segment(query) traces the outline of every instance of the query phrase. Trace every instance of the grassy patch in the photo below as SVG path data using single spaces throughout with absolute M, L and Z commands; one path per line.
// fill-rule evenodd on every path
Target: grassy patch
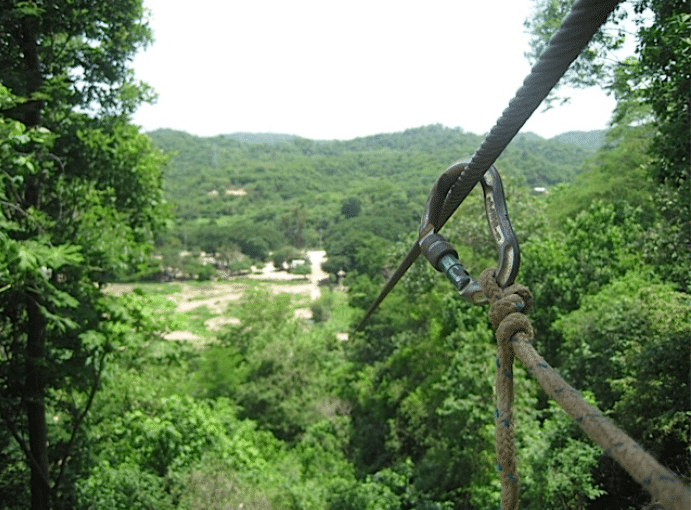
M 137 283 L 134 287 L 140 289 L 146 293 L 152 295 L 170 295 L 177 294 L 182 292 L 183 288 L 182 284 L 176 282 L 174 283 Z
M 348 297 L 346 292 L 338 291 L 333 291 L 333 308 L 332 306 L 329 322 L 329 327 L 336 331 L 348 331 L 354 319 L 356 320 L 355 313 L 360 311 L 354 309 L 348 305 Z

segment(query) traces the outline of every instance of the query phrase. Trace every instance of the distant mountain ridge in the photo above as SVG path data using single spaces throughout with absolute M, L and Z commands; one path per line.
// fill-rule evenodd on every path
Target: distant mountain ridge
M 164 175 L 164 187 L 167 199 L 175 204 L 178 214 L 185 218 L 225 216 L 238 213 L 238 208 L 259 207 L 260 215 L 269 216 L 268 210 L 292 201 L 313 202 L 317 200 L 330 200 L 330 194 L 342 195 L 347 192 L 357 197 L 362 187 L 381 188 L 384 183 L 393 183 L 411 195 L 421 195 L 423 202 L 430 185 L 444 169 L 457 160 L 471 156 L 483 140 L 482 136 L 437 124 L 391 133 L 385 133 L 343 141 L 335 140 L 312 140 L 285 134 L 261 133 L 235 133 L 210 137 L 199 137 L 185 132 L 165 129 L 149 133 L 156 146 L 172 156 Z M 533 133 L 519 133 L 496 162 L 503 175 L 518 178 L 530 187 L 550 187 L 562 182 L 568 182 L 578 174 L 583 163 L 594 154 L 593 141 L 597 139 L 593 134 L 570 134 L 563 139 L 546 140 Z M 248 202 L 241 205 L 237 200 L 211 198 L 225 195 L 223 190 L 242 189 L 248 191 Z
M 235 132 L 235 133 L 220 135 L 222 136 L 231 139 L 246 143 L 258 143 L 273 144 L 283 142 L 291 141 L 300 137 L 296 135 L 276 133 L 262 133 L 240 132 Z
M 606 130 L 591 130 L 589 131 L 570 131 L 562 133 L 546 139 L 532 132 L 519 133 L 520 136 L 542 140 L 551 140 L 575 145 L 590 150 L 597 150 L 604 144 L 605 138 Z M 297 135 L 282 133 L 260 132 L 256 133 L 248 132 L 237 132 L 233 133 L 217 135 L 225 138 L 245 143 L 277 144 L 283 142 L 289 142 L 303 137 Z M 359 137 L 349 140 L 342 140 L 345 142 L 356 140 L 380 137 L 396 133 L 381 134 Z M 412 128 L 403 132 L 418 130 L 423 128 Z M 314 140 L 317 142 L 330 142 L 330 140 Z M 445 128 L 459 131 L 461 128 Z
M 549 139 L 566 143 L 570 143 L 589 149 L 596 150 L 603 146 L 605 142 L 605 136 L 607 132 L 606 130 L 594 130 L 590 131 L 571 131 L 560 134 Z
M 340 175 L 348 175 L 353 179 L 370 178 L 381 171 L 382 164 L 390 171 L 416 173 L 415 166 L 428 167 L 431 160 L 438 161 L 437 173 L 458 159 L 471 156 L 483 140 L 482 136 L 437 124 L 391 133 L 385 133 L 345 140 L 312 140 L 288 134 L 262 133 L 232 133 L 208 138 L 170 129 L 157 130 L 149 133 L 155 144 L 164 151 L 173 154 L 170 167 L 166 174 L 166 189 L 183 195 L 186 187 L 179 178 L 186 174 L 190 177 L 204 175 L 207 182 L 214 183 L 212 189 L 244 184 L 257 178 L 255 169 L 287 165 L 300 168 L 302 173 L 311 173 L 323 184 L 333 180 L 329 171 L 324 176 L 323 171 L 329 167 L 341 167 Z M 581 164 L 594 153 L 604 140 L 604 131 L 565 133 L 547 140 L 531 132 L 518 134 L 500 157 L 497 164 L 500 168 L 522 173 L 530 186 L 548 186 L 568 181 L 576 175 Z M 427 161 L 413 164 L 409 162 L 421 158 Z M 407 164 L 401 164 L 401 158 L 409 160 Z
M 449 165 L 474 153 L 483 141 L 483 136 L 436 124 L 393 133 L 386 133 L 346 140 L 312 140 L 290 135 L 236 133 L 211 137 L 199 137 L 185 132 L 166 129 L 148 133 L 155 145 L 171 157 L 164 171 L 164 195 L 175 214 L 175 225 L 169 234 L 171 250 L 193 247 L 204 252 L 238 249 L 253 257 L 288 244 L 295 247 L 328 245 L 343 242 L 361 245 L 367 238 L 372 242 L 392 241 L 416 231 L 432 184 Z M 595 150 L 559 140 L 546 140 L 532 133 L 519 133 L 495 163 L 508 189 L 524 195 L 536 188 L 547 188 L 575 179 Z

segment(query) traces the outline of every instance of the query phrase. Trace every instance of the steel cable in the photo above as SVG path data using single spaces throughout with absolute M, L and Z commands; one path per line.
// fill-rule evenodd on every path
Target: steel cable
M 488 169 L 493 164 L 556 84 L 621 0 L 577 0 L 557 31 L 513 98 L 471 159 L 467 166 L 449 190 L 444 200 L 436 231 L 442 228 Z M 419 256 L 421 252 L 418 242 L 416 243 L 389 279 L 355 330 L 359 331 L 375 310 Z
M 471 159 L 464 173 L 458 178 L 456 189 L 451 189 L 442 217 L 449 218 L 486 171 L 496 160 L 557 83 L 621 0 L 581 0 L 576 2 L 545 50 L 507 107 Z

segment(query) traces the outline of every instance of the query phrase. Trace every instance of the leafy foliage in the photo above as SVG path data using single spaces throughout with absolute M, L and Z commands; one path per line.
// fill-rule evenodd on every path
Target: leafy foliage
M 76 446 L 84 440 L 79 434 L 95 397 L 105 365 L 121 337 L 110 334 L 120 323 L 110 300 L 103 296 L 98 287 L 108 278 L 142 264 L 148 258 L 149 246 L 162 222 L 160 169 L 165 159 L 135 127 L 128 125 L 128 117 L 140 102 L 150 96 L 149 88 L 135 81 L 127 66 L 134 52 L 150 40 L 141 2 L 114 2 L 83 7 L 71 1 L 44 3 L 7 1 L 2 3 L 0 46 L 0 167 L 0 212 L 2 255 L 0 262 L 1 386 L 0 413 L 7 433 L 3 433 L 3 448 L 11 437 L 19 448 L 10 450 L 8 465 L 14 468 L 22 461 L 26 462 L 30 505 L 34 509 L 70 505 L 75 496 L 72 482 L 85 459 Z
M 590 500 L 594 500 L 606 493 L 595 481 L 592 472 L 596 467 L 601 454 L 598 448 L 579 431 L 576 424 L 554 403 L 550 403 L 550 407 L 541 412 L 539 416 L 532 416 L 528 413 L 528 420 L 539 420 L 539 425 L 527 423 L 518 425 L 526 428 L 517 439 L 520 470 L 521 490 L 521 507 L 528 509 L 551 507 L 570 509 L 586 508 Z
M 674 291 L 671 286 L 658 283 L 646 275 L 628 274 L 623 278 L 615 280 L 595 295 L 585 297 L 582 306 L 555 323 L 555 328 L 563 333 L 563 369 L 578 386 L 591 388 L 603 409 L 612 411 L 613 418 L 642 443 L 645 448 L 674 471 L 687 474 L 691 465 L 688 447 L 689 429 L 688 375 L 691 371 L 691 310 L 689 296 Z M 617 498 L 643 504 L 647 498 L 621 469 L 609 466 L 606 485 L 609 496 L 604 498 L 608 505 L 624 505 Z
M 240 325 L 231 327 L 220 339 L 221 344 L 210 349 L 200 368 L 200 381 L 203 394 L 212 397 L 225 396 L 231 398 L 241 406 L 240 416 L 255 420 L 282 440 L 293 441 L 315 421 L 343 411 L 334 393 L 334 382 L 322 377 L 340 358 L 340 347 L 332 336 L 320 331 L 305 334 L 294 317 L 288 293 L 271 299 L 265 291 L 249 291 L 238 313 L 243 318 Z
M 355 249 L 362 244 L 371 246 L 371 256 L 377 256 L 378 246 L 396 240 L 401 234 L 414 231 L 431 184 L 444 168 L 462 156 L 472 153 L 480 142 L 479 136 L 434 125 L 393 133 L 346 141 L 316 141 L 297 138 L 271 143 L 247 143 L 231 135 L 203 138 L 169 130 L 160 130 L 150 133 L 155 145 L 173 156 L 165 172 L 166 197 L 174 204 L 178 220 L 169 238 L 159 240 L 159 244 L 181 246 L 185 249 L 221 254 L 233 246 L 254 259 L 265 259 L 269 250 L 276 251 L 286 244 L 298 248 L 323 244 L 329 253 L 327 270 L 335 275 L 340 270 L 374 273 L 365 260 L 356 261 Z M 505 174 L 533 186 L 552 185 L 569 180 L 578 173 L 580 164 L 593 152 L 573 144 L 543 139 L 535 135 L 520 135 L 498 163 Z

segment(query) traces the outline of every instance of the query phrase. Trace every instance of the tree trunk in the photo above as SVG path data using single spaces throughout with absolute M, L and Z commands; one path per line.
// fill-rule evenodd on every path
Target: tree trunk
M 32 95 L 40 90 L 43 83 L 43 78 L 40 59 L 38 49 L 38 34 L 37 23 L 34 18 L 29 17 L 22 19 L 22 35 L 20 43 L 24 58 L 23 59 L 27 91 L 29 98 L 29 107 L 24 118 L 20 120 L 28 127 L 35 127 L 41 125 L 41 110 L 44 102 L 36 100 Z
M 43 102 L 31 97 L 42 88 L 43 78 L 38 48 L 38 32 L 35 18 L 23 18 L 22 23 L 21 49 L 24 55 L 24 62 L 27 92 L 29 98 L 23 118 L 18 119 L 28 127 L 39 127 L 41 123 L 41 114 Z M 40 208 L 40 188 L 38 175 L 32 175 L 28 180 L 25 190 L 25 205 Z
M 45 319 L 41 313 L 37 301 L 31 296 L 27 296 L 26 300 L 28 319 L 26 362 L 25 400 L 28 425 L 31 476 L 30 480 L 31 498 L 31 510 L 48 510 L 50 506 L 50 490 L 48 468 L 48 448 L 47 427 L 44 396 L 45 380 L 43 373 L 45 369 L 46 331 Z
M 25 402 L 29 439 L 29 463 L 31 470 L 30 484 L 31 496 L 31 510 L 50 510 L 50 489 L 48 459 L 48 443 L 45 407 L 46 333 L 46 323 L 39 306 L 39 296 L 26 294 L 26 306 L 28 322 L 27 327 Z M 43 83 L 43 78 L 38 47 L 38 28 L 36 19 L 30 16 L 22 19 L 22 31 L 21 46 L 23 51 L 27 85 L 27 91 L 30 96 L 39 91 Z M 33 207 L 39 210 L 41 204 L 40 195 L 39 176 L 33 175 L 27 184 L 25 194 L 26 207 Z M 38 127 L 41 123 L 42 102 L 31 98 L 30 106 L 23 121 L 27 127 Z

